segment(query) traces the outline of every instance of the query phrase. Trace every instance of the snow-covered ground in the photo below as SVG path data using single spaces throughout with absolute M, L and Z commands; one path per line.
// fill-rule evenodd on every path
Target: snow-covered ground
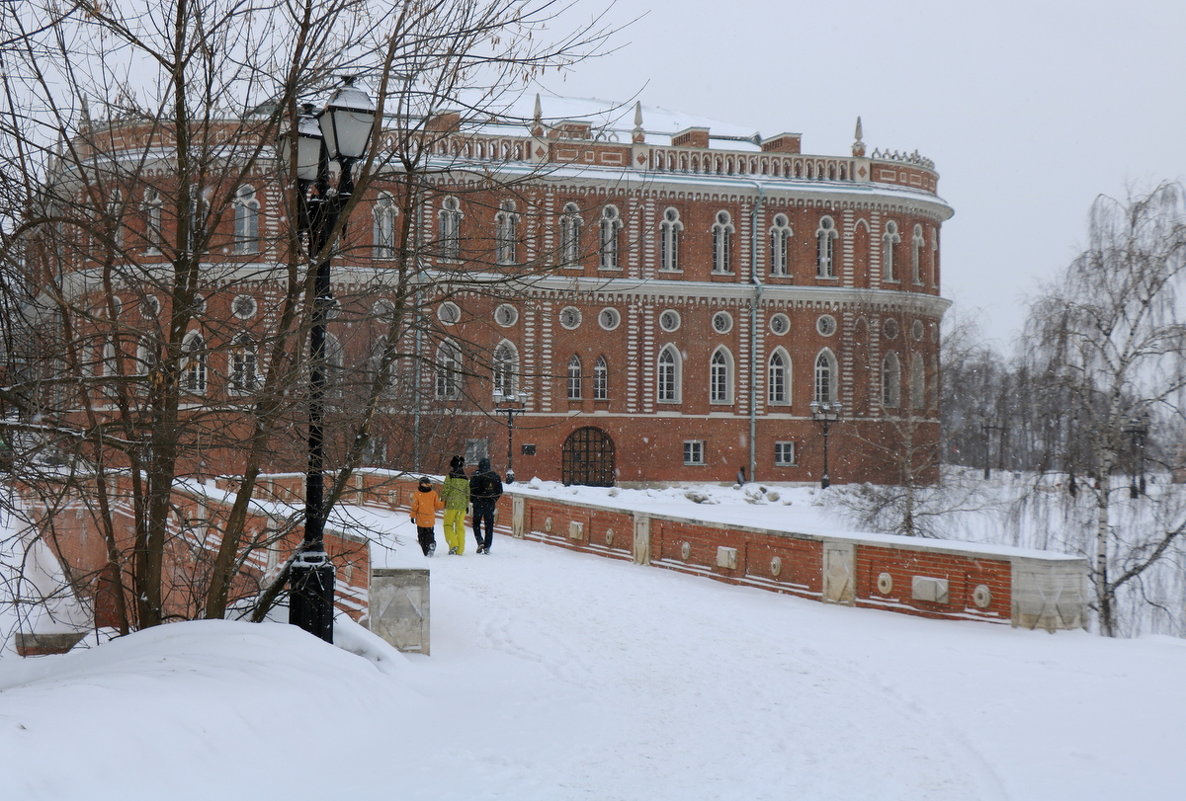
M 863 799 L 1013 799 L 1181 799 L 1186 778 L 1179 731 L 1186 714 L 1186 641 L 1162 637 L 1110 641 L 1081 632 L 1026 632 L 993 625 L 926 620 L 787 597 L 499 536 L 491 556 L 437 556 L 432 568 L 432 657 L 399 655 L 353 624 L 339 623 L 338 642 L 367 658 L 325 644 L 287 625 L 212 621 L 169 625 L 65 656 L 0 660 L 0 797 L 33 801 L 171 799 L 505 799 L 528 800 Z M 405 515 L 392 514 L 386 524 L 390 537 L 413 541 Z

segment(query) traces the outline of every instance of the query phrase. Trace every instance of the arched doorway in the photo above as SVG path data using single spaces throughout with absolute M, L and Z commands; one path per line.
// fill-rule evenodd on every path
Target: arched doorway
M 605 486 L 613 486 L 616 478 L 614 443 L 607 433 L 597 427 L 583 427 L 572 432 L 565 441 L 562 452 L 562 482 L 566 485 Z

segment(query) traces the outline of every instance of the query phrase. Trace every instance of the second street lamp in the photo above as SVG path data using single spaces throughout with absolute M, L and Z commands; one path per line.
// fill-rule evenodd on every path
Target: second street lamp
M 298 200 L 298 223 L 314 275 L 314 299 L 310 326 L 308 412 L 308 459 L 305 486 L 305 529 L 302 545 L 290 569 L 289 622 L 329 642 L 333 643 L 334 568 L 324 548 L 325 503 L 324 498 L 324 398 L 327 380 L 326 361 L 326 325 L 333 300 L 331 288 L 331 255 L 328 247 L 354 190 L 352 164 L 363 156 L 373 128 L 376 112 L 373 100 L 348 77 L 319 114 L 313 115 L 311 105 L 306 105 L 297 120 L 296 131 L 282 131 L 278 152 L 285 162 L 295 151 Z M 330 160 L 337 162 L 341 170 L 335 187 L 330 187 Z
M 820 484 L 822 490 L 830 487 L 829 462 L 829 435 L 831 425 L 839 421 L 842 406 L 838 401 L 813 401 L 810 405 L 813 418 L 821 424 L 823 440 L 823 471 Z

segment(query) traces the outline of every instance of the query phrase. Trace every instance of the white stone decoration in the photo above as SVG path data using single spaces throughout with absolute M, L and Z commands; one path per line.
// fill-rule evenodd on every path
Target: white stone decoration
M 738 562 L 738 551 L 736 548 L 724 546 L 718 546 L 717 551 L 717 566 L 728 569 L 736 569 Z
M 877 579 L 877 588 L 879 593 L 883 595 L 887 595 L 891 593 L 893 589 L 893 576 L 887 572 L 881 572 Z
M 945 604 L 949 602 L 949 583 L 947 579 L 921 576 L 912 576 L 912 599 L 917 600 Z
M 987 585 L 981 584 L 975 587 L 972 594 L 972 598 L 973 602 L 978 608 L 983 609 L 987 608 L 992 602 L 992 595 L 991 591 Z

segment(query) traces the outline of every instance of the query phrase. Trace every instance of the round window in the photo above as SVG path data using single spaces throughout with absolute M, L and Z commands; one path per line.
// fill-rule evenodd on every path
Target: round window
M 374 317 L 384 318 L 390 316 L 395 310 L 395 305 L 393 301 L 389 299 L 384 298 L 375 301 L 372 305 L 372 313 Z
M 444 325 L 453 325 L 460 321 L 461 317 L 461 312 L 459 307 L 454 302 L 446 301 L 440 305 L 437 312 L 438 318 Z
M 886 320 L 883 325 L 883 330 L 887 339 L 896 339 L 899 334 L 899 325 L 896 319 L 891 318 Z
M 141 316 L 146 319 L 151 319 L 157 317 L 161 307 L 159 299 L 156 296 L 150 295 L 144 297 L 141 301 L 139 306 Z
M 779 313 L 772 316 L 770 323 L 770 329 L 773 334 L 778 335 L 785 335 L 789 330 L 790 326 L 788 317 L 784 314 Z
M 232 312 L 237 318 L 246 320 L 254 317 L 257 312 L 257 302 L 251 295 L 237 295 L 232 302 Z
M 837 331 L 837 323 L 833 316 L 824 314 L 817 319 L 817 331 L 821 336 L 830 337 Z
M 712 320 L 712 326 L 714 331 L 719 334 L 724 334 L 729 332 L 733 326 L 733 320 L 730 314 L 722 311 L 713 315 Z
M 582 319 L 581 311 L 574 307 L 570 306 L 562 309 L 559 315 L 560 324 L 566 329 L 571 330 L 575 329 L 580 326 Z
M 681 321 L 679 313 L 674 310 L 667 310 L 662 312 L 659 318 L 659 324 L 661 329 L 666 332 L 673 332 L 679 329 Z
M 613 308 L 605 308 L 600 313 L 598 317 L 598 322 L 603 329 L 608 331 L 616 329 L 620 324 L 621 320 L 621 316 L 618 310 Z
M 505 327 L 514 325 L 518 319 L 518 311 L 513 305 L 504 303 L 497 307 L 494 314 L 495 319 L 498 324 Z

